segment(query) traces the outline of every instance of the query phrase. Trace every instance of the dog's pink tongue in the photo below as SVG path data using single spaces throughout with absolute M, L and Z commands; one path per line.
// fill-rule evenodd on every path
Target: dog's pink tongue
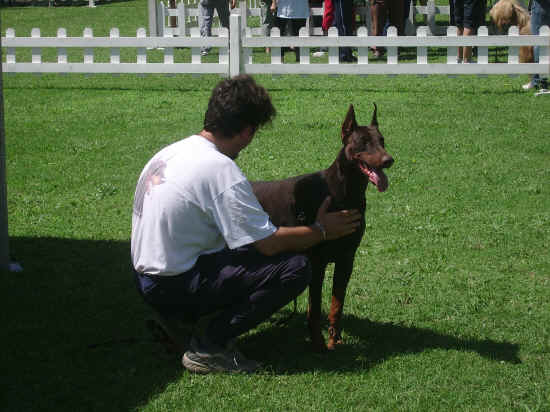
M 388 179 L 385 173 L 381 170 L 368 169 L 367 172 L 369 179 L 377 188 L 379 192 L 383 192 L 388 188 L 389 182 L 388 184 Z

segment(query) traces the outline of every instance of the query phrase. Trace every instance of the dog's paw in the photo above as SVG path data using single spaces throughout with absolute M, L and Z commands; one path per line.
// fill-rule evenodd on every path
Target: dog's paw
M 327 345 L 327 349 L 330 350 L 335 350 L 337 346 L 343 344 L 343 340 L 341 338 L 337 339 L 330 338 L 328 343 Z
M 331 326 L 328 331 L 329 333 L 329 339 L 327 347 L 330 350 L 335 350 L 337 345 L 343 344 L 343 340 L 341 334 L 336 328 Z

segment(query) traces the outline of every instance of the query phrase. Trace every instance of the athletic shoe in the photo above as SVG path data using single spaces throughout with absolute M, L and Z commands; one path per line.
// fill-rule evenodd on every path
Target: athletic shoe
M 207 56 L 209 53 L 209 49 L 204 49 L 206 50 L 201 50 L 200 53 L 201 56 Z
M 535 86 L 534 82 L 531 81 L 527 83 L 523 85 L 522 84 L 522 89 L 527 90 L 529 90 L 535 88 Z
M 225 348 L 223 348 L 211 343 L 205 342 L 205 338 L 201 341 L 193 337 L 190 344 L 190 349 L 183 354 L 182 362 L 183 366 L 191 372 L 203 374 L 214 372 L 251 373 L 255 371 L 260 367 L 259 363 L 245 358 L 244 355 L 230 345 Z
M 550 90 L 548 89 L 541 89 L 533 95 L 536 95 L 534 96 L 546 95 L 550 95 Z

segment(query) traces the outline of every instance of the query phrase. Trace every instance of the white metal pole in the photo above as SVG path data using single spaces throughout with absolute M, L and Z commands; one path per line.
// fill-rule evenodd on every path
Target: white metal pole
M 230 59 L 230 64 L 229 73 L 230 77 L 236 76 L 241 73 L 241 49 L 240 45 L 241 39 L 241 16 L 233 13 L 230 16 L 230 49 L 229 53 Z

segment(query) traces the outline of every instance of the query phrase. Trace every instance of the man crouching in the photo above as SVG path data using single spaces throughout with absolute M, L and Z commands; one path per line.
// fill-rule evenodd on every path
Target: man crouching
M 235 162 L 240 151 L 250 144 L 258 128 L 272 120 L 276 112 L 267 91 L 248 76 L 238 76 L 220 82 L 213 90 L 204 119 L 204 127 L 201 132 L 174 143 L 158 152 L 145 166 L 137 184 L 133 208 L 131 252 L 138 288 L 146 302 L 164 317 L 201 317 L 216 313 L 202 334 L 193 336 L 182 360 L 184 367 L 195 373 L 224 372 L 252 372 L 258 368 L 259 363 L 247 359 L 235 348 L 234 339 L 253 328 L 298 296 L 309 285 L 311 270 L 307 258 L 298 253 L 324 240 L 322 230 L 326 231 L 326 239 L 334 239 L 352 233 L 358 226 L 360 217 L 357 211 L 327 212 L 327 202 L 318 212 L 316 225 L 278 228 L 274 226 L 254 195 L 249 182 Z

